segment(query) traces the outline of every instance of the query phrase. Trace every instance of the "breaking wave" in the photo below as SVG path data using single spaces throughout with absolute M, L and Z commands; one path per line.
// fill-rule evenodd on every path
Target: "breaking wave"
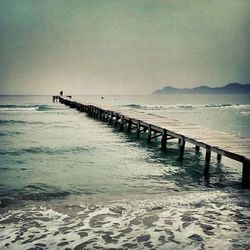
M 67 196 L 71 194 L 71 191 L 54 186 L 44 184 L 40 183 L 37 183 L 33 184 L 27 185 L 19 189 L 10 189 L 0 190 L 0 198 L 3 197 L 10 197 L 15 198 L 19 200 L 45 200 L 58 198 Z M 17 202 L 17 200 L 14 201 Z
M 132 103 L 132 104 L 121 105 L 121 107 L 132 109 L 149 110 L 158 110 L 177 109 L 194 109 L 213 108 L 229 108 L 233 109 L 250 110 L 250 105 L 248 104 L 244 105 L 238 104 L 187 104 L 167 105 L 148 105 L 136 104 Z
M 0 112 L 26 112 L 43 111 L 47 111 L 51 109 L 52 109 L 52 107 L 48 105 L 42 104 L 38 104 L 36 105 L 0 105 Z
M 240 113 L 245 116 L 250 116 L 250 111 L 241 111 Z

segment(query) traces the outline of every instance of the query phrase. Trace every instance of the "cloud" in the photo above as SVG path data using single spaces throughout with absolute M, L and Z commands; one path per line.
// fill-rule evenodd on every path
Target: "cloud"
M 32 1 L 2 0 L 0 11 L 1 60 L 0 77 L 0 93 L 29 94 L 51 94 L 63 89 L 70 93 L 97 94 L 145 94 L 165 85 L 170 85 L 178 87 L 190 87 L 202 84 L 207 84 L 211 86 L 222 85 L 228 82 L 249 82 L 248 66 L 250 61 L 249 42 L 249 29 L 250 19 L 247 11 L 250 6 L 249 0 L 220 0 L 200 1 L 196 0 L 178 1 L 153 1 L 145 0 L 139 1 L 105 0 L 56 0 Z

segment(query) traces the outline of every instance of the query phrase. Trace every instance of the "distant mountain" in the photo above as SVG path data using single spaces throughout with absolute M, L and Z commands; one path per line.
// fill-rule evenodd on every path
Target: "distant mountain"
M 201 94 L 245 94 L 250 94 L 250 84 L 230 83 L 222 87 L 216 87 L 212 88 L 207 86 L 201 86 L 193 88 L 176 88 L 168 86 L 165 87 L 161 89 L 159 89 L 153 92 L 153 94 Z

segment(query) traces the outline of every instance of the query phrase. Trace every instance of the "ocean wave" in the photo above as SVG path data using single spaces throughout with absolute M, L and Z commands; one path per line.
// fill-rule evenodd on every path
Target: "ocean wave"
M 27 200 L 34 200 L 38 201 L 54 199 L 60 199 L 70 195 L 94 195 L 98 193 L 102 193 L 102 190 L 94 189 L 90 187 L 81 188 L 76 186 L 58 186 L 49 184 L 41 183 L 30 183 L 32 184 L 27 184 L 17 188 L 9 188 L 4 185 L 0 186 L 0 209 L 1 207 L 1 200 L 8 198 L 12 200 L 13 204 L 17 204 L 22 201 Z M 14 169 L 4 167 L 0 169 L 0 171 L 12 170 L 15 171 Z
M 241 111 L 240 113 L 245 116 L 250 116 L 250 111 Z
M 7 150 L 1 149 L 0 151 L 0 155 L 7 155 L 5 154 L 12 155 L 23 155 L 24 153 L 33 154 L 40 154 L 57 155 L 61 155 L 66 153 L 70 153 L 74 154 L 76 153 L 91 152 L 95 151 L 95 147 L 80 147 L 76 146 L 78 147 L 65 147 L 59 148 L 41 147 L 35 147 L 16 149 Z
M 41 183 L 33 183 L 35 184 L 26 185 L 19 189 L 10 189 L 0 190 L 0 197 L 9 197 L 16 198 L 15 203 L 19 200 L 38 200 L 36 201 L 42 200 L 46 200 L 65 197 L 71 194 L 72 193 L 68 190 L 62 189 L 62 188 L 50 185 L 48 185 Z
M 133 104 L 129 104 L 121 105 L 121 107 L 126 108 L 132 109 L 149 110 L 158 110 L 177 109 L 181 109 L 185 110 L 194 109 L 215 108 L 228 108 L 235 109 L 250 110 L 250 104 L 186 104 L 166 105 L 149 105 L 137 104 L 131 103 Z
M 23 134 L 22 132 L 14 131 L 8 131 L 6 132 L 0 132 L 0 137 L 5 136 L 14 136 L 18 135 Z
M 34 124 L 47 124 L 43 122 L 38 122 L 32 121 L 34 122 L 29 121 L 15 120 L 0 120 L 0 125 L 10 125 L 14 124 L 12 125 L 17 124 L 21 125 Z
M 204 106 L 207 108 L 224 108 L 233 109 L 246 110 L 250 110 L 250 104 L 208 104 Z
M 64 197 L 71 194 L 71 192 L 60 188 L 55 186 L 48 185 L 41 183 L 34 183 L 36 184 L 31 184 L 24 187 L 21 191 L 21 195 L 22 199 L 35 200 L 44 200 L 52 198 L 55 198 Z
M 28 105 L 0 105 L 0 112 L 26 112 L 43 111 L 47 111 L 53 109 L 51 106 L 43 104 L 30 105 L 26 104 Z

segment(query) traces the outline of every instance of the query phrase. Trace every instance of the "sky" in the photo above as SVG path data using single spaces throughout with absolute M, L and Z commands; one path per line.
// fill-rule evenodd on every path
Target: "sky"
M 250 83 L 250 0 L 92 0 L 0 0 L 0 94 L 56 94 L 62 89 L 67 94 L 148 94 L 159 88 L 166 86 L 181 87 L 193 87 L 203 85 L 212 86 L 221 86 L 231 82 Z

